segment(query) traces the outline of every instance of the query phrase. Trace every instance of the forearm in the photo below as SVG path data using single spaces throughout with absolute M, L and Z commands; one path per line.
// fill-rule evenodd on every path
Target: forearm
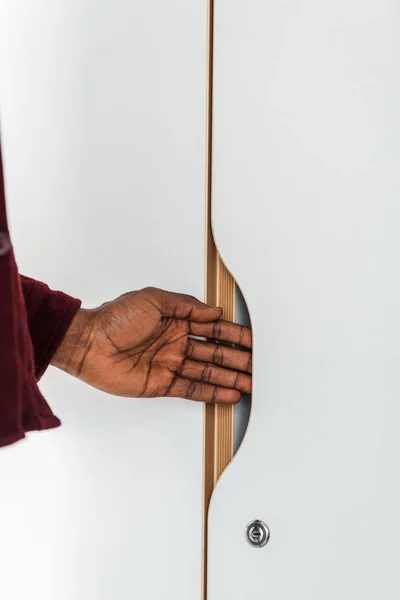
M 93 331 L 95 319 L 95 311 L 80 308 L 75 315 L 61 342 L 51 360 L 50 364 L 78 378 L 82 369 L 88 354 L 92 347 L 94 342 L 93 337 Z

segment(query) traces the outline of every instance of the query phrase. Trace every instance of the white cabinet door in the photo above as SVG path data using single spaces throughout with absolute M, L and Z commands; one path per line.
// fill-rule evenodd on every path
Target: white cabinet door
M 97 305 L 127 291 L 151 285 L 204 296 L 205 129 L 206 95 L 206 5 L 204 1 L 165 0 L 0 0 L 0 71 L 2 135 L 10 225 L 21 271 L 83 299 L 85 306 Z M 50 368 L 42 383 L 44 394 L 63 423 L 61 430 L 29 435 L 27 440 L 0 452 L 0 597 L 9 600 L 132 600 L 184 600 L 200 598 L 202 513 L 202 405 L 181 400 L 133 400 L 110 397 Z
M 218 484 L 211 503 L 209 529 L 209 600 L 263 598 L 270 600 L 370 600 L 399 598 L 400 516 L 400 435 L 400 311 L 400 14 L 397 2 L 382 0 L 295 1 L 217 0 L 215 20 L 213 197 L 213 219 L 217 245 L 226 264 L 239 283 L 248 304 L 254 335 L 254 374 L 251 421 L 241 448 Z M 255 549 L 245 541 L 244 528 L 252 519 L 262 519 L 270 527 L 271 539 L 263 549 Z

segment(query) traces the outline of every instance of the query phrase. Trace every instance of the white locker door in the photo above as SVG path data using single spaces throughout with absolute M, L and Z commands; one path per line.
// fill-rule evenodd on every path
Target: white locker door
M 177 0 L 0 0 L 0 61 L 1 123 L 10 224 L 20 271 L 83 299 L 84 306 L 96 306 L 127 291 L 151 285 L 204 297 L 206 89 L 206 2 Z M 110 397 L 50 368 L 42 383 L 44 394 L 63 423 L 62 429 L 30 435 L 26 441 L 0 451 L 0 597 L 9 600 L 162 600 L 184 600 L 200 598 L 202 518 L 202 405 L 182 400 L 133 400 Z
M 242 447 L 216 488 L 210 508 L 208 600 L 263 598 L 270 600 L 394 600 L 400 597 L 398 570 L 400 551 L 400 375 L 400 108 L 400 14 L 398 2 L 387 0 L 287 1 L 217 0 L 215 18 L 213 176 L 213 220 L 217 244 L 227 266 L 236 278 L 247 302 L 253 327 L 254 345 L 252 415 Z M 270 529 L 270 542 L 261 549 L 248 545 L 243 530 L 252 519 L 262 519 Z

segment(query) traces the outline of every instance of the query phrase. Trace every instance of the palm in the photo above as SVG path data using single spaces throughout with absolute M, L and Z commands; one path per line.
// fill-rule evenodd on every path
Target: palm
M 165 318 L 155 309 L 153 314 L 136 305 L 132 311 L 132 303 L 124 313 L 123 318 L 119 320 L 118 326 L 108 326 L 103 329 L 104 338 L 102 348 L 104 380 L 107 390 L 122 396 L 149 397 L 163 396 L 167 394 L 176 374 L 180 371 L 184 362 L 189 339 L 188 322 L 169 317 Z M 119 306 L 110 310 L 120 310 Z
M 140 397 L 172 396 L 193 398 L 198 400 L 235 402 L 240 399 L 240 391 L 250 391 L 251 354 L 243 350 L 195 339 L 191 336 L 213 337 L 230 342 L 239 342 L 248 348 L 251 344 L 250 331 L 246 328 L 219 320 L 220 311 L 207 306 L 190 296 L 175 294 L 151 288 L 135 292 L 131 292 L 97 309 L 91 346 L 80 366 L 80 377 L 87 382 L 108 392 L 119 396 Z

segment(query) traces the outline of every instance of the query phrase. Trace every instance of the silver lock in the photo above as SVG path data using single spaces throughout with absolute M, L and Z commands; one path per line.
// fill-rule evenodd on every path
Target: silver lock
M 246 527 L 245 532 L 246 538 L 249 544 L 253 547 L 257 548 L 261 548 L 265 546 L 268 542 L 270 538 L 270 531 L 267 525 L 263 521 L 259 520 L 252 520 Z

